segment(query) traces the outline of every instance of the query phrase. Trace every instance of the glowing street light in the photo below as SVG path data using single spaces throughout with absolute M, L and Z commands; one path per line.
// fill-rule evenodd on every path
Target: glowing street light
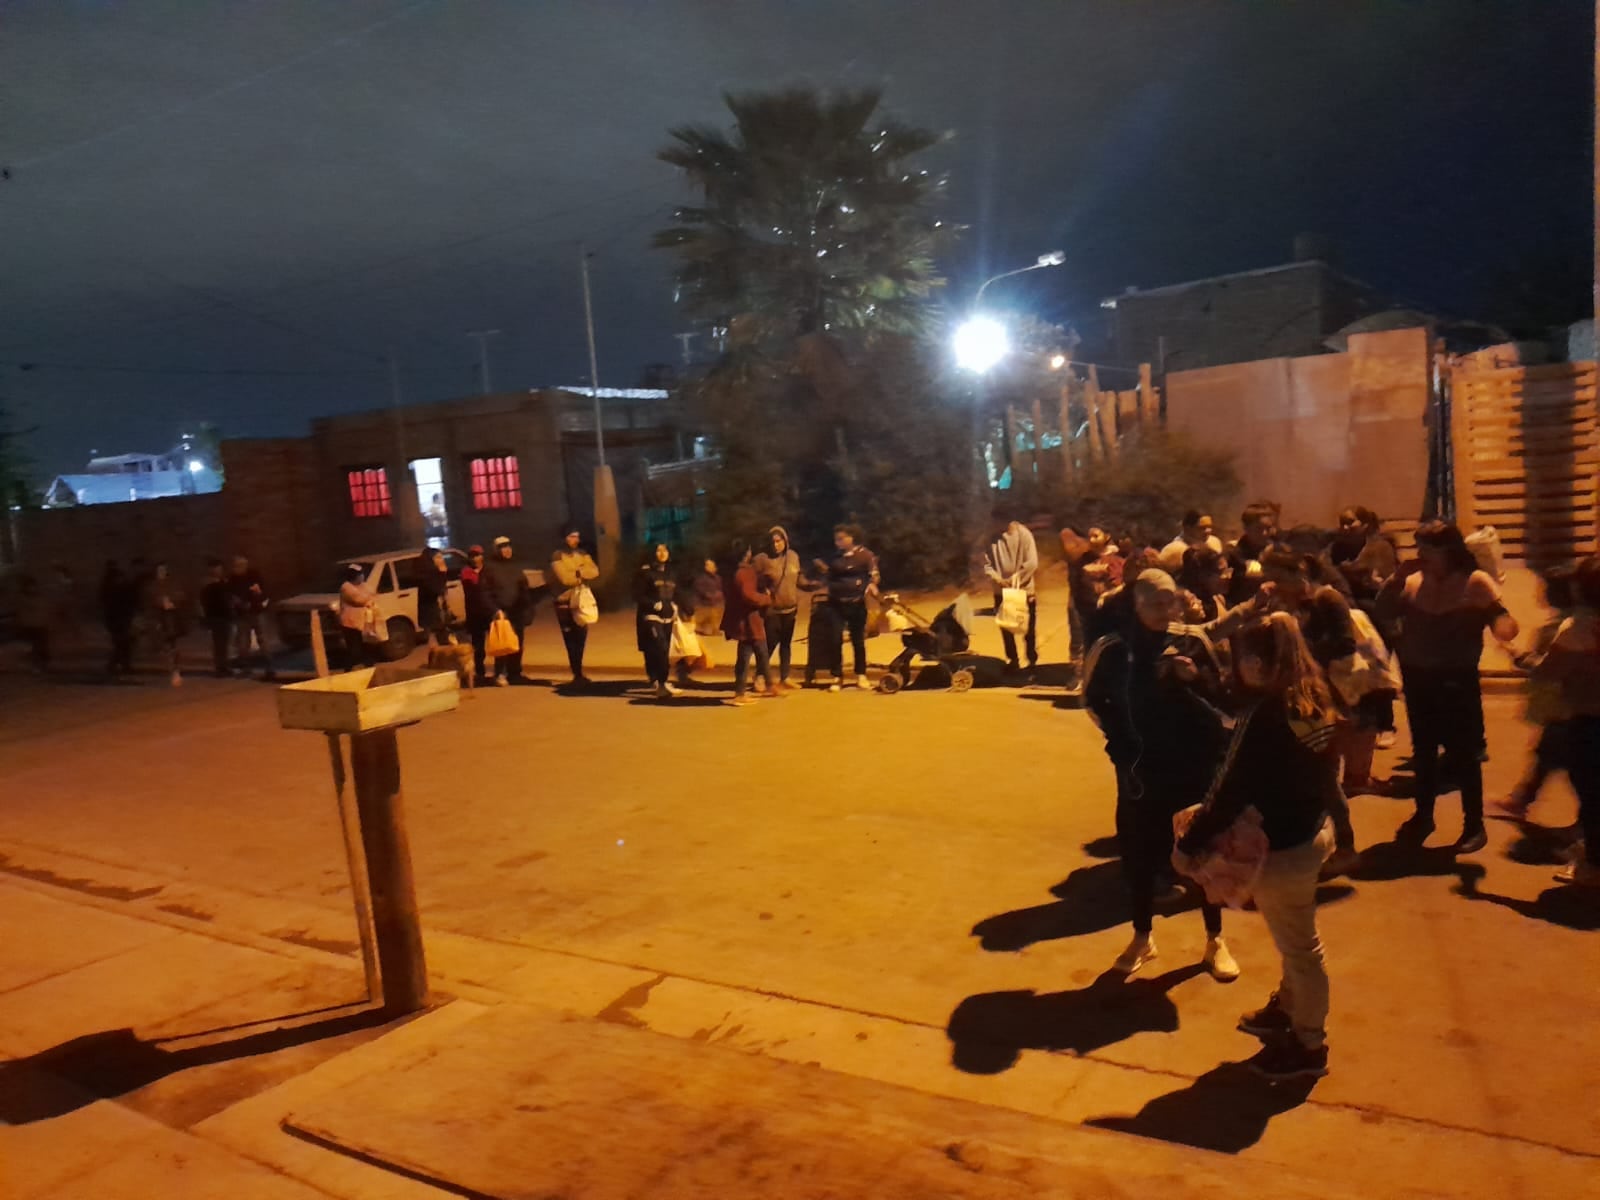
M 965 368 L 979 374 L 985 373 L 1005 357 L 1010 351 L 1009 337 L 1004 325 L 997 318 L 981 315 L 968 318 L 956 331 L 954 337 L 954 349 L 958 363 Z
M 1049 361 L 1050 368 L 1053 370 L 1061 370 L 1066 364 L 1067 360 L 1064 354 L 1057 353 L 1052 356 Z
M 955 331 L 954 346 L 957 362 L 965 368 L 982 375 L 1000 362 L 1010 351 L 1009 336 L 1004 325 L 997 319 L 977 311 Z M 987 287 L 999 280 L 1044 268 L 1059 266 L 1065 262 L 1064 252 L 1056 250 L 1038 256 L 1034 264 L 1002 273 L 985 280 L 976 293 L 974 304 L 975 310 L 981 310 L 982 298 Z M 1064 357 L 1061 364 L 1051 363 L 1058 369 L 1064 362 Z

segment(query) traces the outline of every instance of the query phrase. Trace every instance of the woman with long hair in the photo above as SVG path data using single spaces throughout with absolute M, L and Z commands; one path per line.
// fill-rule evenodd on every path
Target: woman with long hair
M 1398 626 L 1397 648 L 1411 733 L 1417 786 L 1416 811 L 1402 826 L 1399 837 L 1420 844 L 1435 830 L 1434 807 L 1441 783 L 1440 748 L 1461 788 L 1464 821 L 1456 852 L 1466 854 L 1482 850 L 1487 840 L 1483 820 L 1483 786 L 1480 756 L 1485 741 L 1479 670 L 1485 628 L 1507 646 L 1518 635 L 1518 623 L 1504 608 L 1496 582 L 1479 568 L 1457 525 L 1431 520 L 1416 530 L 1418 558 L 1401 566 L 1377 596 L 1379 612 Z
M 1326 1019 L 1329 1005 L 1329 986 L 1316 919 L 1316 889 L 1322 865 L 1334 843 L 1327 802 L 1336 791 L 1334 745 L 1338 714 L 1329 686 L 1306 644 L 1294 615 L 1278 611 L 1233 637 L 1235 678 L 1250 701 L 1238 719 L 1230 743 L 1203 807 L 1177 845 L 1180 854 L 1198 856 L 1249 807 L 1258 811 L 1269 848 L 1252 896 L 1283 959 L 1279 987 L 1263 1008 L 1240 1019 L 1239 1029 L 1262 1038 L 1266 1045 L 1250 1066 L 1272 1078 L 1317 1077 L 1327 1073 Z
M 672 566 L 670 548 L 658 543 L 635 577 L 636 625 L 637 645 L 643 655 L 648 678 L 659 698 L 668 698 L 678 690 L 669 683 L 672 635 L 677 614 L 675 601 L 677 585 Z

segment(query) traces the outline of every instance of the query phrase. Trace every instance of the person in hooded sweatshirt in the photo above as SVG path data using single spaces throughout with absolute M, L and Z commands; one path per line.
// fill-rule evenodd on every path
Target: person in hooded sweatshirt
M 985 560 L 985 573 L 993 584 L 996 610 L 1001 606 L 1001 590 L 1010 587 L 1021 588 L 1027 595 L 1027 626 L 1024 641 L 1029 671 L 1037 668 L 1037 604 L 1036 577 L 1038 566 L 1038 551 L 1033 533 L 1010 512 L 999 514 L 1005 526 L 989 545 Z M 1021 670 L 1015 634 L 1002 629 L 1002 641 L 1009 670 L 1015 673 Z
M 523 563 L 518 558 L 509 537 L 500 535 L 494 539 L 492 556 L 483 564 L 477 576 L 480 594 L 491 610 L 491 624 L 495 614 L 503 615 L 511 624 L 516 634 L 518 645 L 517 652 L 495 658 L 495 681 L 497 686 L 521 685 L 524 681 L 523 662 L 526 627 L 532 615 L 533 599 Z
M 765 679 L 768 685 L 766 693 L 770 698 L 779 695 L 772 686 L 770 663 L 763 618 L 772 598 L 762 587 L 749 543 L 740 537 L 732 543 L 723 577 L 725 604 L 721 627 L 725 637 L 737 643 L 735 667 L 735 692 L 731 703 L 740 707 L 754 702 L 746 693 L 746 674 L 753 656 L 758 679 Z
M 1176 584 L 1163 570 L 1147 568 L 1132 583 L 1134 618 L 1092 646 L 1085 664 L 1085 703 L 1102 731 L 1117 780 L 1116 826 L 1123 873 L 1130 893 L 1134 936 L 1113 969 L 1130 975 L 1157 956 L 1153 922 L 1156 887 L 1173 851 L 1173 815 L 1205 798 L 1227 743 L 1221 672 L 1211 641 L 1200 627 L 1175 624 L 1179 603 Z M 1218 905 L 1202 904 L 1207 939 L 1203 962 L 1216 979 L 1225 982 L 1238 978 L 1239 968 L 1222 938 L 1222 913 Z
M 794 690 L 790 681 L 792 645 L 796 624 L 802 580 L 800 558 L 792 548 L 786 528 L 774 525 L 768 532 L 769 544 L 768 552 L 760 557 L 759 564 L 772 602 L 762 614 L 769 652 L 778 659 L 778 687 L 785 690 Z
M 1331 691 L 1292 614 L 1279 611 L 1241 633 L 1234 640 L 1235 673 L 1249 701 L 1238 718 L 1224 759 L 1204 805 L 1176 847 L 1182 855 L 1198 856 L 1250 806 L 1258 810 L 1269 849 L 1252 895 L 1282 959 L 1282 980 L 1264 1008 L 1240 1018 L 1239 1029 L 1263 1039 L 1264 1050 L 1248 1065 L 1270 1078 L 1318 1077 L 1327 1073 L 1326 1019 L 1329 1006 L 1329 985 L 1316 920 L 1318 875 L 1335 842 L 1326 801 L 1336 791 L 1338 714 Z

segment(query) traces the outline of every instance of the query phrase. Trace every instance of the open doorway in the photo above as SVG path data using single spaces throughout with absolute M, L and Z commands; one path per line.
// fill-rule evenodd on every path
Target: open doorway
M 422 515 L 425 542 L 428 547 L 443 548 L 449 546 L 449 526 L 442 479 L 442 460 L 437 457 L 411 460 L 409 464 L 411 475 L 417 490 L 418 509 Z

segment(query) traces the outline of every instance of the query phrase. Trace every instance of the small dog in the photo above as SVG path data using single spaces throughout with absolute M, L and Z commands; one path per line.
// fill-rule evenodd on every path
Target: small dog
M 430 670 L 453 671 L 457 674 L 461 687 L 469 691 L 475 690 L 475 668 L 473 647 L 466 643 L 453 643 L 442 646 L 429 646 L 426 663 Z

